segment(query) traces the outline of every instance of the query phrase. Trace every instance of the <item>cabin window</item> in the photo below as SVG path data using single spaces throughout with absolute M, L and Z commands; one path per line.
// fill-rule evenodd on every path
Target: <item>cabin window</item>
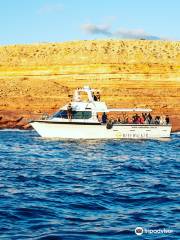
M 73 111 L 73 119 L 88 119 L 92 117 L 92 112 L 90 111 Z M 54 115 L 54 117 L 60 118 L 64 118 L 67 119 L 67 111 L 65 110 L 63 110 L 59 112 Z
M 55 116 L 52 117 L 61 118 L 67 118 L 67 111 L 66 110 L 62 110 L 60 111 L 53 115 Z
M 92 114 L 91 111 L 73 111 L 73 119 L 87 119 L 91 118 Z

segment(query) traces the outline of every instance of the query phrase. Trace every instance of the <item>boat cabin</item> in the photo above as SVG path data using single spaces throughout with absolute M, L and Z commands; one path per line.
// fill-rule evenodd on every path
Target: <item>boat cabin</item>
M 72 108 L 72 120 L 75 121 L 88 121 L 86 120 L 98 122 L 97 113 L 100 112 L 108 112 L 107 107 L 105 103 L 100 101 L 95 100 L 94 96 L 94 92 L 98 90 L 89 88 L 88 86 L 83 87 L 85 88 L 79 89 L 79 88 L 75 90 L 71 103 L 67 104 L 52 116 L 53 119 L 57 120 L 59 119 L 64 120 L 68 120 L 68 105 L 70 104 Z

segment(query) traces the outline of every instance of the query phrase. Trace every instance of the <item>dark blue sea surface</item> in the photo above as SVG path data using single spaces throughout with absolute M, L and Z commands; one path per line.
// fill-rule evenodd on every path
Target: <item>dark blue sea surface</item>
M 162 140 L 137 140 L 129 141 L 125 140 L 79 141 L 46 140 L 41 138 L 33 131 L 0 131 L 0 240 L 9 239 L 25 240 L 32 239 L 36 240 L 75 239 L 109 239 L 113 240 L 150 239 L 166 239 L 171 240 L 180 239 L 180 207 L 179 203 L 180 197 L 179 193 L 180 145 L 180 135 L 176 134 L 172 135 L 171 139 Z M 136 227 L 141 227 L 145 230 L 171 230 L 171 233 L 144 233 L 140 236 L 136 235 L 134 231 Z

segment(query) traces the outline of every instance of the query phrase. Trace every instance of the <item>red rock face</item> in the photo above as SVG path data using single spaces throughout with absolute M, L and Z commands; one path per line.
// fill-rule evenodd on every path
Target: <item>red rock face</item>
M 154 111 L 154 115 L 162 115 L 167 114 L 170 116 L 173 126 L 173 130 L 180 130 L 180 73 L 180 42 L 152 41 L 109 41 L 89 41 L 71 42 L 55 44 L 21 45 L 0 47 L 0 128 L 10 127 L 29 128 L 28 120 L 38 118 L 45 112 L 50 113 L 54 112 L 69 100 L 68 95 L 72 93 L 75 88 L 87 85 L 101 90 L 101 99 L 106 102 L 109 107 L 151 107 Z

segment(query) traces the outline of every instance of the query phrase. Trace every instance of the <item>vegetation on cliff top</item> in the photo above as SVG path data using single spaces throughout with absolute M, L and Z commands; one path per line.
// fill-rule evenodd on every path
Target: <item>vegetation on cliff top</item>
M 93 41 L 79 41 L 60 43 L 47 43 L 39 44 L 23 45 L 1 46 L 0 49 L 0 66 L 30 66 L 34 65 L 39 66 L 43 65 L 74 64 L 104 63 L 148 63 L 171 64 L 180 65 L 180 42 L 157 41 L 139 40 L 95 40 Z

